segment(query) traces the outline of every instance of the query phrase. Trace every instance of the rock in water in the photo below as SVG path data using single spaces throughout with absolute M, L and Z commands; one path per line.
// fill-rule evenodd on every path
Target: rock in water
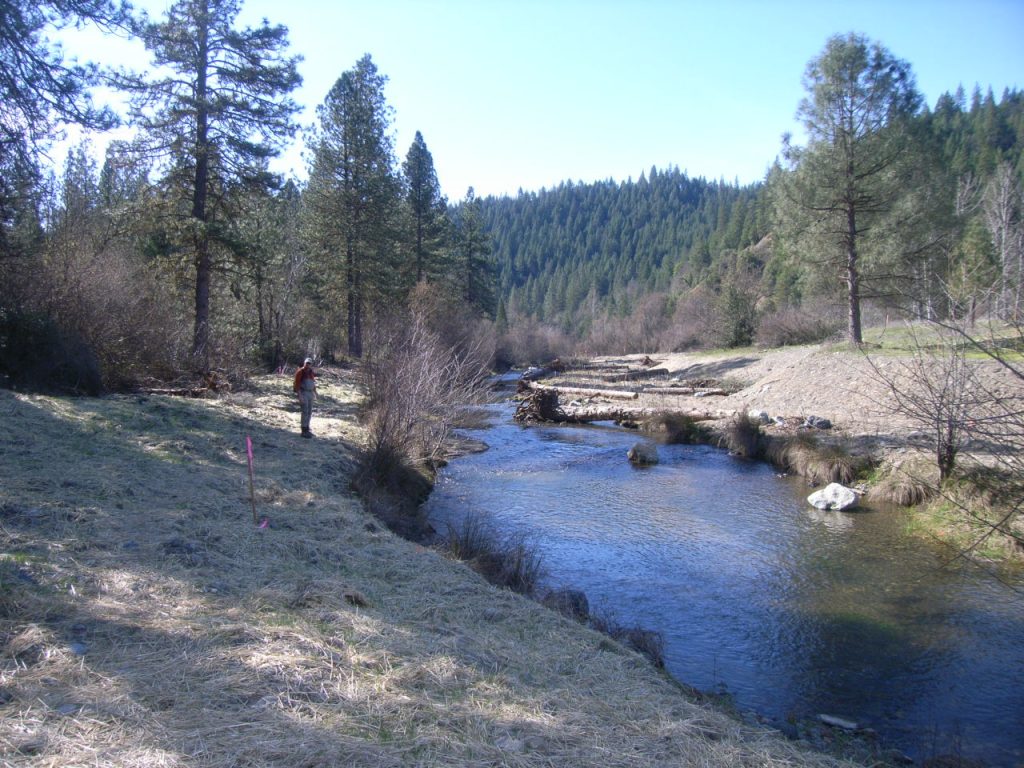
M 658 463 L 659 459 L 656 446 L 650 443 L 638 442 L 628 451 L 627 456 L 630 462 L 636 465 L 653 465 Z
M 851 720 L 827 714 L 820 714 L 818 720 L 827 725 L 850 731 L 858 730 L 859 727 L 857 723 Z
M 854 507 L 858 504 L 859 498 L 855 491 L 838 483 L 832 483 L 824 488 L 810 495 L 807 500 L 815 508 L 823 510 L 844 510 Z

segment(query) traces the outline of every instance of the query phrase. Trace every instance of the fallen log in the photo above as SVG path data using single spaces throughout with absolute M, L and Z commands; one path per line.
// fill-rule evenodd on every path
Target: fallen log
M 634 391 L 577 387 L 571 386 L 561 386 L 528 382 L 529 388 L 533 390 L 553 390 L 559 393 L 588 397 L 603 397 L 611 399 L 627 399 L 634 400 L 638 398 L 639 393 Z
M 721 414 L 703 410 L 667 410 L 662 408 L 618 406 L 608 404 L 603 405 L 562 406 L 558 409 L 564 417 L 563 421 L 567 423 L 587 423 L 601 421 L 612 421 L 617 423 L 628 422 L 639 422 L 666 414 L 677 414 L 685 416 L 697 421 L 705 421 L 720 418 Z
M 138 394 L 146 395 L 183 397 L 194 398 L 204 398 L 214 390 L 207 387 L 195 387 L 191 388 L 139 388 L 135 390 Z
M 707 396 L 725 396 L 728 394 L 724 389 L 716 388 L 674 387 L 666 387 L 650 386 L 643 390 L 643 394 L 686 395 L 691 395 L 700 397 Z
M 612 382 L 637 380 L 659 376 L 663 375 L 668 376 L 669 370 L 665 368 L 651 368 L 647 369 L 629 370 L 623 373 L 606 376 L 607 380 Z

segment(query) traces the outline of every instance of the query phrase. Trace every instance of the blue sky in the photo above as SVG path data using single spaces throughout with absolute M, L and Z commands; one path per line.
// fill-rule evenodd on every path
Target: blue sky
M 752 1 L 630 0 L 244 0 L 241 23 L 253 24 L 263 17 L 289 27 L 293 51 L 302 54 L 303 86 L 295 98 L 307 109 L 302 120 L 307 124 L 337 78 L 367 52 L 389 81 L 385 94 L 394 112 L 393 131 L 397 158 L 403 159 L 418 129 L 424 136 L 445 194 L 458 201 L 472 185 L 478 196 L 538 190 L 561 182 L 635 178 L 652 166 L 677 166 L 694 176 L 746 183 L 760 180 L 778 153 L 783 132 L 800 133 L 794 115 L 803 91 L 801 80 L 807 62 L 821 52 L 829 35 L 861 32 L 910 63 L 928 104 L 962 84 L 969 95 L 976 84 L 1000 96 L 1004 88 L 1024 88 L 1024 0 Z M 103 61 L 145 62 L 134 49 L 107 40 L 100 44 L 87 33 L 67 33 L 66 49 Z M 277 169 L 305 175 L 300 143 L 282 156 Z M 166 0 L 136 0 L 135 4 L 158 16 L 171 4 Z

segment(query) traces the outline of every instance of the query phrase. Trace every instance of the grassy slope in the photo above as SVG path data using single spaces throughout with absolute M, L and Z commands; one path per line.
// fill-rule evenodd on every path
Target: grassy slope
M 0 764 L 163 766 L 442 766 L 836 765 L 693 702 L 636 654 L 523 598 L 493 589 L 467 568 L 393 536 L 368 517 L 346 487 L 360 433 L 355 421 L 356 391 L 344 378 L 325 383 L 313 423 L 319 439 L 302 441 L 287 379 L 270 377 L 256 381 L 257 393 L 207 401 L 161 397 L 51 398 L 0 391 Z M 249 507 L 244 435 L 254 438 L 259 512 L 270 517 L 270 529 L 255 529 Z

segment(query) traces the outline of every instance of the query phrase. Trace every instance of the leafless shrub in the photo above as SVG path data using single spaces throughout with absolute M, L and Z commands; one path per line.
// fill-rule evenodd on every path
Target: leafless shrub
M 555 358 L 571 356 L 576 344 L 566 333 L 555 327 L 543 324 L 531 318 L 518 318 L 507 332 L 498 340 L 496 354 L 497 361 L 511 365 L 539 364 Z
M 609 312 L 594 316 L 581 346 L 587 355 L 634 353 L 642 351 L 655 351 L 660 347 L 663 334 L 669 322 L 669 296 L 659 291 L 636 298 L 636 304 L 628 315 L 622 316 Z
M 714 335 L 714 329 L 717 318 L 714 293 L 702 284 L 680 297 L 669 325 L 663 333 L 661 347 L 673 351 L 680 351 L 709 346 Z
M 481 369 L 490 368 L 494 359 L 497 343 L 497 335 L 491 320 L 481 316 L 474 308 L 455 299 L 435 284 L 423 282 L 414 287 L 409 298 L 410 313 L 421 317 L 427 328 L 436 335 L 440 343 L 461 358 L 474 358 Z
M 935 495 L 958 512 L 964 524 L 980 532 L 957 555 L 969 557 L 994 536 L 1014 542 L 1018 550 L 1024 550 L 1024 532 L 1021 528 L 1021 510 L 1024 505 L 1024 373 L 1018 350 L 1024 348 L 1024 326 L 1018 323 L 972 325 L 968 317 L 967 322 L 939 321 L 930 324 L 935 334 L 926 338 L 912 331 L 910 357 L 885 367 L 872 358 L 872 369 L 894 398 L 896 411 L 918 422 L 933 436 L 938 480 L 931 486 Z M 983 504 L 961 491 L 963 483 L 984 490 L 993 477 L 999 479 Z M 969 359 L 968 352 L 987 356 L 988 362 Z M 1002 375 L 983 375 L 986 367 Z
M 362 367 L 368 399 L 365 413 L 370 439 L 367 465 L 374 474 L 380 474 L 396 463 L 407 462 L 415 466 L 430 468 L 442 458 L 444 445 L 460 408 L 481 400 L 486 390 L 482 359 L 487 356 L 472 348 L 461 354 L 443 344 L 435 332 L 430 330 L 423 315 L 415 312 L 409 315 L 382 319 L 368 336 L 368 352 Z
M 760 317 L 757 332 L 756 341 L 759 346 L 772 347 L 807 344 L 824 341 L 842 331 L 844 327 L 843 319 L 834 312 L 823 312 L 818 308 L 806 309 L 798 307 L 788 306 L 765 314 Z
M 965 346 L 948 337 L 940 337 L 935 341 L 922 339 L 914 327 L 908 329 L 911 344 L 910 357 L 888 360 L 884 367 L 873 356 L 867 356 L 873 376 L 887 389 L 893 399 L 895 411 L 915 422 L 930 435 L 941 482 L 950 477 L 956 465 L 957 457 L 967 440 L 967 426 L 979 404 L 975 398 L 971 369 L 966 358 Z

